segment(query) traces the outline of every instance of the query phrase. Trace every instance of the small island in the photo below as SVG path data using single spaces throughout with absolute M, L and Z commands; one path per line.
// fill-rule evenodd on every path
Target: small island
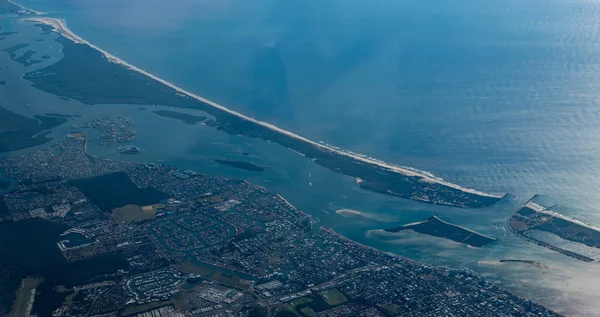
M 257 172 L 261 172 L 265 170 L 265 169 L 261 167 L 248 162 L 243 161 L 239 161 L 225 160 L 216 159 L 215 162 L 233 167 L 239 169 L 249 171 Z
M 541 206 L 533 201 L 536 197 L 534 197 L 508 219 L 508 226 L 513 233 L 526 240 L 560 253 L 587 262 L 593 262 L 597 260 L 590 257 L 549 243 L 528 235 L 530 231 L 534 230 L 547 232 L 569 241 L 582 244 L 588 247 L 596 248 L 600 248 L 600 231 L 593 228 L 566 218 Z
M 8 181 L 7 181 L 0 179 L 0 191 L 3 191 L 8 189 L 9 187 L 10 189 L 11 183 Z
M 199 116 L 178 112 L 166 110 L 158 110 L 152 112 L 163 117 L 175 119 L 179 120 L 184 123 L 186 124 L 193 125 L 198 124 L 196 123 L 204 121 L 208 118 L 205 116 Z
M 497 240 L 496 239 L 486 236 L 466 228 L 445 222 L 436 216 L 431 216 L 423 221 L 409 224 L 395 228 L 390 229 L 386 229 L 383 231 L 395 233 L 405 230 L 411 230 L 419 233 L 447 239 L 474 247 L 481 247 Z
M 74 129 L 91 128 L 99 130 L 101 134 L 100 139 L 100 144 L 105 146 L 113 144 L 117 142 L 122 143 L 134 140 L 136 132 L 134 124 L 130 118 L 123 116 L 109 116 L 96 119 L 82 123 L 76 124 L 71 127 Z
M 18 44 L 4 49 L 1 51 L 7 52 L 12 60 L 21 64 L 26 67 L 30 66 L 34 64 L 42 62 L 41 60 L 31 59 L 37 53 L 32 50 L 28 50 L 19 56 L 16 52 L 20 50 L 29 46 L 29 44 Z
M 117 151 L 121 154 L 135 154 L 139 153 L 139 149 L 137 146 L 133 145 L 121 145 L 117 147 Z
M 57 113 L 45 113 L 45 115 L 54 117 L 71 118 L 77 117 L 81 117 L 81 115 L 72 115 Z
M 501 263 L 521 263 L 531 265 L 540 268 L 549 268 L 548 266 L 540 263 L 536 261 L 531 260 L 511 259 L 503 259 L 498 261 Z

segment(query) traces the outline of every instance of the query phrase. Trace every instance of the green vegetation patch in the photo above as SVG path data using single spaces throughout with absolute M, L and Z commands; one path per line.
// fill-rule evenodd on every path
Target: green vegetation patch
M 156 216 L 156 209 L 152 206 L 146 206 L 142 207 L 134 204 L 130 204 L 122 207 L 116 208 L 113 210 L 112 215 L 115 220 L 119 222 L 123 222 L 128 223 L 141 221 L 151 219 Z
M 177 269 L 181 270 L 188 273 L 198 274 L 204 277 L 208 277 L 212 276 L 212 274 L 216 272 L 216 270 L 210 267 L 205 266 L 191 262 L 192 261 L 186 261 L 188 262 L 183 262 L 176 265 Z
M 214 280 L 222 282 L 228 284 L 244 288 L 248 287 L 248 282 L 245 280 L 239 277 L 229 274 L 222 272 L 216 272 L 210 277 Z
M 185 124 L 194 125 L 207 119 L 207 117 L 205 116 L 199 116 L 182 113 L 173 111 L 165 110 L 158 110 L 152 112 L 163 117 L 175 119 L 179 120 Z
M 336 289 L 333 289 L 329 290 L 323 294 L 323 297 L 327 303 L 328 304 L 332 306 L 336 306 L 344 303 L 348 301 L 348 300 L 344 295 L 343 293 Z
M 68 119 L 55 117 L 38 115 L 33 118 L 28 118 L 12 112 L 0 107 L 0 152 L 4 152 L 17 150 L 31 147 L 43 144 L 51 140 L 48 136 L 50 129 L 65 123 Z
M 314 316 L 314 312 L 315 313 L 310 307 L 304 307 L 300 310 L 303 315 L 310 317 Z
M 294 313 L 294 312 L 287 310 L 281 310 L 275 314 L 275 317 L 296 317 L 299 316 Z
M 6 190 L 10 187 L 11 183 L 12 182 L 1 180 L 0 181 L 0 190 Z
M 84 284 L 92 278 L 100 275 L 113 273 L 120 269 L 128 269 L 128 263 L 124 256 L 119 253 L 98 255 L 92 258 L 71 263 L 67 263 L 56 244 L 60 237 L 59 235 L 69 228 L 64 225 L 38 219 L 15 222 L 8 221 L 0 222 L 0 284 L 0 315 L 4 315 L 10 311 L 15 298 L 16 292 L 22 280 L 28 276 L 42 277 L 43 281 L 38 288 L 39 293 L 44 292 L 45 296 L 41 297 L 34 302 L 33 312 L 40 316 L 48 316 L 57 307 L 68 294 L 55 291 L 57 286 L 64 285 L 68 287 L 79 284 Z
M 264 171 L 264 168 L 248 162 L 242 161 L 224 160 L 216 159 L 215 162 L 225 165 L 233 167 L 237 169 L 245 170 L 247 171 L 260 172 Z
M 247 288 L 249 284 L 247 280 L 229 273 L 223 271 L 219 269 L 188 261 L 176 265 L 177 268 L 185 272 L 191 273 L 198 274 L 206 278 L 221 282 L 227 284 L 243 288 Z
M 56 95 L 78 100 L 86 104 L 154 104 L 159 105 L 189 107 L 200 103 L 188 97 L 178 95 L 174 89 L 167 86 L 138 72 L 129 69 L 119 64 L 111 62 L 103 56 L 103 54 L 87 45 L 74 42 L 61 36 L 56 40 L 63 45 L 64 58 L 48 67 L 25 74 L 24 79 L 32 81 L 34 87 Z
M 308 317 L 312 316 L 316 313 L 329 309 L 337 305 L 332 305 L 328 304 L 322 296 L 313 294 L 309 296 L 302 298 L 293 302 L 293 306 L 295 310 L 295 312 L 304 316 L 308 316 Z
M 25 278 L 21 283 L 21 285 L 16 295 L 16 298 L 13 304 L 12 311 L 6 316 L 11 317 L 15 317 L 26 316 L 26 310 L 29 303 L 31 291 L 39 285 L 42 279 L 36 278 Z
M 391 229 L 387 229 L 384 231 L 393 232 L 398 232 L 404 230 L 412 230 L 419 233 L 449 239 L 460 243 L 464 243 L 476 247 L 481 247 L 495 241 L 495 239 L 485 236 L 473 231 L 444 221 L 434 216 L 432 216 L 419 223 L 407 225 Z
M 106 212 L 112 212 L 114 208 L 130 205 L 146 206 L 156 204 L 169 197 L 167 194 L 157 189 L 151 187 L 145 188 L 138 188 L 129 178 L 125 172 L 117 172 L 89 178 L 75 180 L 71 183 L 76 187 L 97 206 L 102 210 Z

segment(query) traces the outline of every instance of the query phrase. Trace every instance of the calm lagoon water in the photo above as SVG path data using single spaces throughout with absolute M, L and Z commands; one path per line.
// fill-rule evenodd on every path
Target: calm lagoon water
M 11 66 L 0 71 L 2 106 L 25 115 L 49 112 L 83 115 L 54 130 L 53 135 L 59 140 L 74 123 L 106 115 L 123 114 L 135 120 L 138 134 L 132 143 L 139 146 L 142 153 L 128 157 L 115 154 L 115 147 L 101 147 L 91 134 L 90 152 L 107 158 L 161 162 L 210 174 L 244 178 L 280 193 L 295 205 L 321 219 L 322 223 L 357 241 L 432 264 L 473 268 L 512 290 L 560 311 L 578 315 L 594 315 L 600 280 L 598 265 L 580 262 L 529 243 L 507 232 L 505 219 L 533 194 L 543 194 L 562 206 L 563 214 L 600 227 L 600 159 L 600 90 L 599 3 L 591 1 L 544 0 L 518 1 L 400 1 L 311 0 L 298 2 L 269 0 L 179 1 L 175 4 L 154 0 L 139 1 L 21 0 L 24 5 L 66 20 L 73 31 L 115 55 L 195 93 L 309 137 L 396 163 L 425 170 L 461 185 L 495 193 L 512 194 L 498 205 L 482 210 L 463 210 L 422 204 L 359 190 L 353 178 L 337 175 L 280 146 L 258 140 L 224 134 L 208 127 L 186 125 L 150 112 L 162 107 L 148 106 L 146 110 L 127 105 L 87 106 L 34 90 L 19 76 L 43 63 L 25 69 L 0 53 L 1 64 Z M 416 235 L 393 241 L 376 240 L 368 231 L 421 220 L 433 214 L 499 239 L 483 249 L 472 249 L 440 239 Z M 49 55 L 48 64 L 62 58 L 55 34 L 43 35 L 26 24 L 2 20 L 3 29 L 20 31 L 0 43 L 1 48 L 25 42 L 40 55 Z M 267 168 L 263 173 L 241 171 L 213 162 L 224 158 L 246 160 Z M 546 269 L 514 263 L 498 265 L 492 261 L 509 258 L 532 259 L 551 267 Z M 345 218 L 334 212 L 341 207 L 366 212 L 368 217 Z

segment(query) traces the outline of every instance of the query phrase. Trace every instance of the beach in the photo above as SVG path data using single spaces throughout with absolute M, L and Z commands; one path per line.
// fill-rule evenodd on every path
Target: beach
M 508 141 L 495 126 L 485 130 L 481 138 L 472 139 L 477 130 L 466 130 L 464 136 L 453 130 L 448 131 L 455 139 L 450 140 L 437 132 L 435 124 L 426 124 L 427 129 L 419 130 L 423 137 L 415 136 L 405 122 L 399 121 L 394 132 L 419 144 L 382 142 L 376 144 L 376 148 L 360 147 L 326 135 L 311 136 L 303 131 L 299 134 L 313 140 L 323 140 L 353 151 L 416 167 L 457 183 L 494 193 L 514 193 L 492 208 L 473 210 L 463 210 L 419 203 L 362 190 L 348 177 L 331 173 L 296 151 L 287 149 L 277 144 L 224 133 L 212 128 L 201 126 L 191 127 L 153 117 L 154 113 L 116 105 L 104 105 L 89 108 L 75 101 L 65 102 L 57 97 L 54 106 L 52 97 L 40 93 L 39 101 L 33 98 L 24 100 L 28 104 L 41 105 L 24 114 L 31 116 L 46 112 L 58 112 L 96 116 L 122 113 L 135 119 L 140 132 L 135 142 L 143 149 L 142 153 L 125 159 L 168 163 L 202 172 L 246 179 L 282 193 L 291 203 L 315 217 L 323 219 L 323 224 L 356 241 L 428 263 L 458 268 L 469 267 L 497 282 L 506 282 L 507 287 L 523 287 L 522 295 L 547 296 L 543 301 L 563 303 L 563 298 L 588 298 L 583 293 L 588 287 L 550 296 L 546 287 L 563 290 L 564 284 L 558 280 L 570 280 L 587 271 L 588 267 L 583 263 L 537 246 L 512 235 L 504 226 L 507 217 L 535 193 L 544 193 L 564 204 L 561 194 L 575 195 L 570 204 L 584 194 L 593 202 L 593 195 L 586 191 L 587 176 L 572 177 L 579 174 L 570 166 L 565 166 L 563 158 L 551 148 L 552 140 L 541 138 L 536 132 L 531 135 L 544 145 L 526 147 L 528 153 L 545 160 L 528 161 L 527 156 L 514 157 L 513 161 L 490 162 L 480 151 L 492 151 L 492 156 L 497 159 L 521 148 L 508 150 Z M 358 218 L 345 218 L 328 208 L 330 201 L 337 206 L 391 217 L 399 224 L 412 223 L 435 213 L 451 222 L 474 228 L 481 228 L 485 233 L 500 239 L 493 247 L 475 251 L 465 248 L 448 249 L 447 244 L 433 239 L 381 241 L 364 236 L 366 231 L 383 227 L 380 223 Z M 210 99 L 219 101 L 221 105 L 241 105 L 245 103 L 226 100 L 176 72 L 170 73 L 153 66 L 163 62 L 151 60 L 140 62 L 134 58 L 140 49 L 123 52 L 102 40 L 102 36 L 88 31 L 79 19 L 33 3 L 23 2 L 27 6 L 50 12 L 68 21 L 68 26 L 84 38 L 129 62 Z M 476 260 L 499 259 L 504 258 L 532 258 L 543 263 L 560 262 L 561 272 L 569 272 L 568 278 L 553 275 L 554 282 L 538 276 L 536 271 L 524 273 L 522 266 L 501 266 L 497 269 L 482 268 L 476 265 Z M 212 164 L 215 157 L 225 157 L 239 160 L 238 150 L 250 153 L 262 165 L 271 167 L 269 172 L 259 175 L 224 169 Z M 53 44 L 57 52 L 49 62 L 62 58 L 59 45 L 55 43 L 56 34 L 38 35 L 39 30 L 30 23 L 20 23 L 23 29 L 31 29 L 29 43 L 38 37 L 47 39 L 31 49 L 47 54 Z M 548 163 L 548 154 L 560 160 L 565 177 L 557 169 L 548 174 L 547 165 L 536 169 L 536 164 Z M 583 208 L 588 214 L 559 211 L 571 217 L 595 224 L 593 208 Z M 92 142 L 91 151 L 100 158 L 111 152 Z M 391 157 L 377 151 L 391 145 L 401 154 Z M 453 150 L 440 149 L 433 152 L 428 147 L 438 146 L 441 138 Z M 402 115 L 425 125 L 418 113 L 402 113 Z M 507 126 L 518 130 L 516 117 L 506 116 Z M 25 42 L 26 31 L 14 36 L 16 43 Z M 577 178 L 581 188 L 568 186 L 570 178 Z M 373 115 L 391 116 L 374 107 Z M 481 114 L 488 120 L 497 120 L 492 113 Z M 493 140 L 485 138 L 485 131 L 494 132 Z M 556 147 L 569 156 L 579 153 Z M 16 86 L 5 86 L 4 92 L 16 91 Z M 163 42 L 142 47 L 150 51 Z M 412 100 L 402 100 L 398 104 L 412 105 Z M 274 122 L 252 112 L 252 117 Z M 340 124 L 350 124 L 341 113 Z M 17 73 L 13 80 L 8 77 L 9 85 L 17 82 Z M 164 109 L 159 106 L 143 106 L 149 109 Z M 535 118 L 541 118 L 540 109 L 536 109 Z M 553 128 L 552 123 L 536 119 Z M 579 306 L 572 302 L 564 307 Z M 326 117 L 334 123 L 337 117 Z M 227 149 L 221 144 L 233 144 Z M 170 156 L 163 149 L 168 146 Z M 309 181 L 314 184 L 314 188 L 307 185 Z M 527 126 L 536 125 L 528 120 Z M 310 171 L 312 178 L 305 178 Z M 23 104 L 19 98 L 15 104 Z M 173 58 L 179 58 L 175 51 Z M 592 169 L 589 178 L 595 174 Z M 435 117 L 436 113 L 426 114 Z M 588 113 L 587 118 L 594 118 Z
M 254 123 L 270 130 L 309 144 L 325 151 L 350 158 L 354 160 L 376 166 L 406 176 L 413 177 L 417 177 L 426 182 L 438 184 L 468 193 L 474 194 L 487 197 L 501 198 L 501 195 L 494 195 L 463 187 L 443 180 L 433 176 L 429 172 L 422 173 L 410 168 L 405 168 L 363 155 L 338 149 L 334 146 L 319 142 L 313 141 L 299 135 L 266 122 L 255 119 L 233 110 L 193 93 L 183 89 L 173 84 L 133 65 L 113 55 L 89 42 L 77 35 L 67 27 L 66 23 L 63 19 L 41 17 L 22 19 L 26 21 L 32 21 L 46 24 L 51 26 L 61 33 L 64 37 L 77 43 L 84 44 L 100 52 L 110 61 L 121 65 L 127 68 L 140 73 L 169 87 L 180 93 L 223 111 L 238 118 Z

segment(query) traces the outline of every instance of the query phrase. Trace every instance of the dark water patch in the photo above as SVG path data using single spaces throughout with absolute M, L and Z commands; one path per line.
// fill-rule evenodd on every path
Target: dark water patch
M 249 171 L 260 172 L 265 171 L 265 169 L 261 167 L 248 162 L 243 161 L 239 161 L 225 160 L 216 159 L 215 162 L 233 167 L 239 169 Z
M 175 119 L 179 120 L 184 123 L 187 124 L 194 125 L 207 119 L 207 117 L 205 116 L 199 116 L 182 113 L 173 111 L 163 110 L 158 110 L 153 112 L 163 117 Z
M 25 52 L 20 56 L 16 58 L 13 60 L 21 64 L 26 67 L 42 62 L 41 60 L 34 59 L 30 59 L 35 55 L 35 51 L 31 50 L 28 50 Z
M 67 241 L 69 242 L 64 242 L 64 245 L 69 248 L 73 248 L 74 247 L 84 245 L 93 242 L 93 240 L 87 238 L 82 234 L 73 232 L 59 238 L 57 242 L 63 241 Z
M 0 85 L 4 86 L 6 83 L 6 81 L 4 80 L 0 80 Z
M 3 195 L 0 195 L 0 219 L 10 216 L 10 211 L 4 199 Z
M 69 118 L 77 117 L 81 117 L 81 115 L 72 115 L 57 113 L 45 113 L 45 115 L 54 117 Z
M 158 203 L 162 200 L 169 198 L 167 194 L 154 188 L 138 188 L 123 171 L 90 178 L 74 180 L 72 183 L 76 187 L 97 206 L 102 210 L 106 212 L 110 212 L 116 208 L 132 204 L 142 206 L 150 205 Z
M 0 179 L 0 191 L 2 191 L 6 190 L 11 186 L 11 182 Z
M 40 60 L 31 59 L 36 52 L 32 50 L 28 50 L 18 57 L 16 53 L 19 49 L 20 50 L 29 46 L 29 44 L 18 44 L 4 49 L 1 51 L 7 52 L 12 60 L 21 64 L 26 67 L 41 62 Z
M 0 107 L 0 152 L 17 150 L 39 145 L 47 142 L 52 139 L 46 136 L 51 132 L 49 130 L 66 122 L 68 119 L 40 115 L 34 116 L 35 119 L 28 118 L 12 112 Z
M 1 50 L 8 53 L 10 57 L 10 58 L 14 60 L 16 57 L 16 51 L 25 48 L 29 46 L 29 44 L 17 44 L 10 47 Z
M 17 34 L 19 32 L 0 32 L 0 36 L 5 37 L 9 35 Z
M 50 56 L 48 55 L 42 55 L 41 58 L 46 60 L 50 59 Z
M 42 282 L 37 288 L 33 307 L 32 308 L 32 314 L 35 314 L 37 316 L 52 316 L 52 312 L 61 306 L 61 303 L 63 303 L 67 296 L 73 293 L 73 291 L 65 291 L 61 292 L 57 290 L 55 286 L 51 283 L 46 282 Z
M 71 287 L 77 285 L 98 281 L 98 276 L 114 273 L 121 269 L 128 269 L 128 263 L 125 257 L 120 253 L 111 253 L 96 256 L 89 259 L 72 263 L 66 263 L 54 269 L 51 273 L 47 275 L 46 280 L 38 289 L 32 311 L 39 316 L 51 316 L 52 311 L 58 308 L 70 293 L 68 292 L 61 292 L 56 288 L 59 286 Z
M 41 42 L 45 40 L 41 39 L 36 39 L 33 41 L 37 42 Z
M 18 183 L 16 179 L 3 176 L 1 172 L 0 173 L 0 198 L 4 194 L 14 191 Z
M 56 293 L 56 287 L 60 285 L 71 286 L 85 283 L 100 275 L 115 273 L 120 269 L 127 269 L 128 265 L 124 256 L 119 253 L 99 255 L 89 259 L 68 264 L 63 257 L 56 243 L 60 236 L 68 227 L 64 225 L 44 220 L 37 219 L 17 222 L 9 221 L 0 222 L 0 315 L 3 315 L 10 310 L 15 297 L 15 293 L 19 286 L 22 279 L 28 276 L 42 277 L 44 281 L 39 290 L 44 295 L 35 298 L 34 311 L 38 311 L 40 316 L 49 316 L 48 310 L 57 308 L 64 293 Z
M 0 315 L 6 313 L 10 308 L 13 302 L 16 290 L 19 286 L 21 280 L 29 275 L 41 276 L 49 274 L 56 268 L 64 264 L 64 260 L 55 242 L 56 237 L 67 229 L 67 226 L 42 220 L 28 220 L 19 222 L 6 221 L 0 223 Z

